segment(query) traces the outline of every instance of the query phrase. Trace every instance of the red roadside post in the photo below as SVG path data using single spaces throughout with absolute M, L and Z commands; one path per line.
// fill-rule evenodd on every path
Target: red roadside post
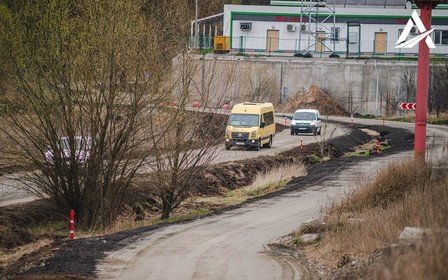
M 427 45 L 425 40 L 420 40 L 419 45 L 418 63 L 417 72 L 416 113 L 415 128 L 414 151 L 414 160 L 425 161 L 426 139 L 427 104 L 428 89 L 429 81 L 429 63 L 430 53 L 429 46 Z M 420 10 L 421 10 L 420 17 L 423 24 L 427 30 L 431 30 L 431 19 L 432 9 L 435 8 L 440 1 L 438 0 L 416 0 L 415 3 Z
M 75 214 L 74 210 L 70 210 L 70 219 L 69 236 L 70 240 L 73 240 L 74 238 L 74 224 Z

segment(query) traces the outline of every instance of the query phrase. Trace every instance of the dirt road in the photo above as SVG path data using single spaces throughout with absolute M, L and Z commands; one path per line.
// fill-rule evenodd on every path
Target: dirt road
M 208 217 L 191 223 L 175 225 L 143 234 L 140 239 L 117 251 L 109 253 L 106 258 L 97 265 L 99 279 L 309 279 L 308 272 L 297 262 L 288 261 L 288 256 L 276 254 L 266 250 L 266 245 L 278 238 L 291 232 L 301 224 L 319 216 L 320 208 L 330 199 L 337 199 L 362 180 L 367 180 L 376 174 L 379 168 L 385 166 L 390 161 L 395 159 L 412 158 L 412 152 L 408 151 L 385 157 L 374 157 L 366 161 L 341 161 L 339 165 L 325 171 L 310 185 L 276 197 L 255 202 L 217 216 Z M 428 126 L 428 145 L 434 144 L 432 155 L 437 156 L 436 149 L 443 148 L 448 132 L 446 127 Z M 391 125 L 412 130 L 413 125 L 395 123 Z M 300 178 L 290 183 L 297 186 L 302 183 Z M 362 120 L 367 123 L 372 121 Z

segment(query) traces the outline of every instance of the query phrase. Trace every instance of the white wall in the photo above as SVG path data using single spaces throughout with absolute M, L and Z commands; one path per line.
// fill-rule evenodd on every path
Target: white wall
M 308 40 L 309 34 L 304 33 L 300 33 L 301 22 L 261 21 L 252 21 L 252 31 L 244 31 L 240 30 L 240 22 L 246 21 L 234 20 L 231 31 L 230 15 L 231 11 L 238 12 L 265 13 L 295 15 L 300 16 L 300 7 L 257 6 L 229 5 L 225 5 L 224 10 L 224 36 L 232 36 L 232 48 L 236 49 L 240 48 L 261 50 L 266 49 L 267 41 L 267 30 L 279 30 L 279 51 L 293 51 L 306 48 L 311 45 L 309 51 L 314 51 L 314 37 L 311 37 L 310 44 Z M 397 40 L 399 29 L 404 29 L 406 18 L 411 16 L 413 10 L 401 8 L 390 8 L 386 9 L 370 8 L 337 8 L 335 9 L 337 15 L 363 15 L 367 14 L 376 15 L 391 15 L 402 16 L 403 20 L 398 24 L 361 24 L 361 52 L 366 53 L 372 53 L 374 49 L 375 32 L 387 32 L 387 53 L 399 53 L 418 54 L 418 45 L 410 49 L 398 49 L 394 48 Z M 340 27 L 340 38 L 343 40 L 335 45 L 335 51 L 340 52 L 346 52 L 347 23 L 336 23 L 336 27 Z M 431 53 L 436 54 L 448 54 L 448 45 L 437 45 L 435 49 L 431 49 Z M 329 34 L 333 23 L 331 17 L 319 26 Z M 433 10 L 433 17 L 442 16 L 448 16 L 448 10 Z M 296 32 L 287 32 L 287 24 L 292 24 L 296 26 Z M 317 31 L 315 25 L 310 26 L 308 22 L 303 22 L 313 32 Z M 448 30 L 448 26 L 438 26 L 432 26 L 438 30 Z M 333 51 L 333 42 L 327 41 L 325 43 Z M 240 45 L 240 36 L 244 36 L 244 46 Z M 412 34 L 409 38 L 416 36 Z

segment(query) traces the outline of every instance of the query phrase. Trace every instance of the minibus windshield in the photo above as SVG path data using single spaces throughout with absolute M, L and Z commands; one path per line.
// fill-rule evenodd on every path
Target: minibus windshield
M 231 114 L 229 118 L 228 125 L 235 126 L 239 126 L 250 127 L 259 126 L 259 115 L 253 114 Z

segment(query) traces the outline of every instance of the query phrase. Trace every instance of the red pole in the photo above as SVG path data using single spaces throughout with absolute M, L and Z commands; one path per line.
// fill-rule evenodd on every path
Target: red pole
M 416 113 L 415 128 L 414 153 L 414 160 L 425 161 L 426 139 L 427 103 L 429 80 L 429 65 L 430 51 L 428 46 L 424 40 L 420 40 L 419 45 L 418 65 L 417 72 Z M 421 13 L 420 17 L 427 31 L 431 29 L 431 13 L 433 2 L 417 1 L 417 5 L 421 9 Z
M 74 210 L 70 210 L 70 233 L 69 237 L 71 241 L 72 240 L 74 239 L 74 224 L 75 214 Z
M 303 138 L 301 138 L 300 147 L 302 150 L 303 148 Z

